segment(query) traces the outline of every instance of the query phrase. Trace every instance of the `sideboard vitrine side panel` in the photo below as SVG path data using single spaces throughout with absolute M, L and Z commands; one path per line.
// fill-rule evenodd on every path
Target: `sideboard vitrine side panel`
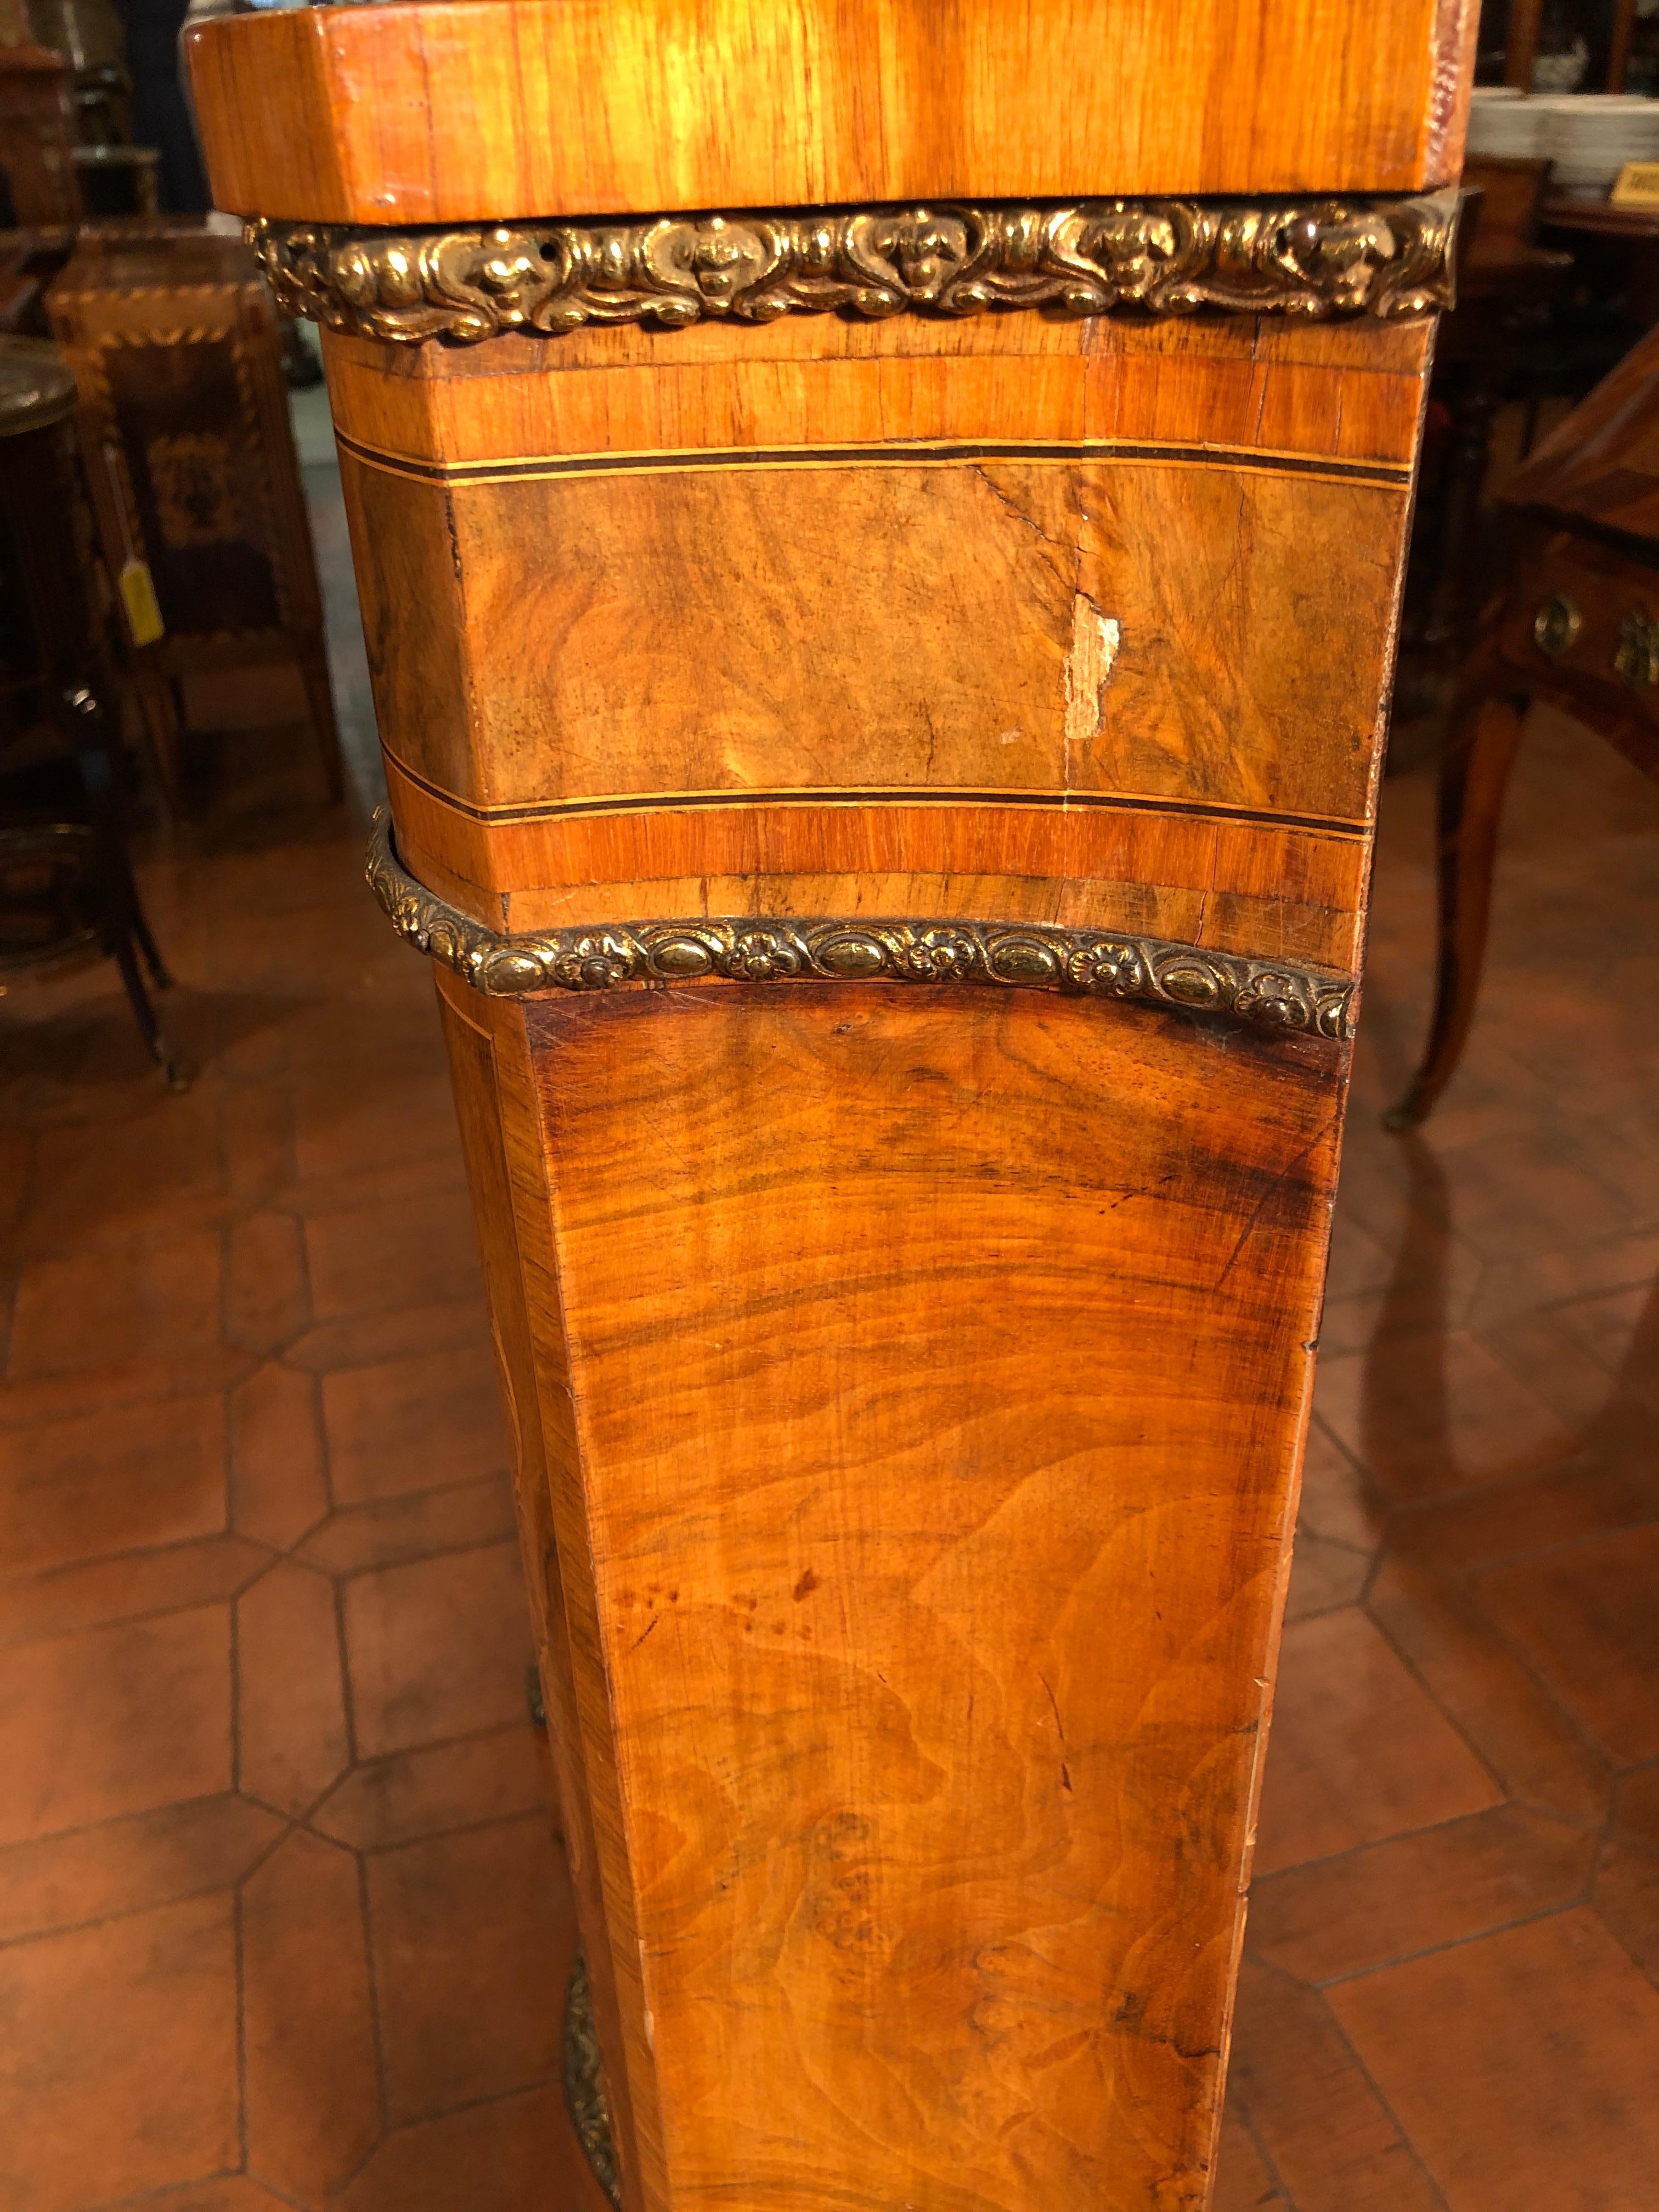
M 1220 1036 L 1195 1022 L 1026 994 L 753 985 L 537 1004 L 527 1022 L 550 1194 L 599 1636 L 673 2203 L 763 2206 L 922 2204 L 1029 2212 L 1074 2200 L 1133 2209 L 1201 2203 L 1218 2105 L 1233 1960 L 1334 1181 L 1342 1047 Z
M 1450 283 L 1455 168 L 1474 9 L 1467 2 L 811 0 L 787 10 L 735 0 L 415 0 L 399 7 L 275 10 L 202 26 L 188 42 L 220 199 L 249 214 L 278 298 L 326 324 L 325 352 L 391 795 L 369 874 L 393 926 L 437 963 L 517 1449 L 520 1505 L 624 2212 L 1203 2211 L 1210 2195 L 1244 1884 L 1285 1580 L 1358 979 L 1372 822 L 1433 316 Z

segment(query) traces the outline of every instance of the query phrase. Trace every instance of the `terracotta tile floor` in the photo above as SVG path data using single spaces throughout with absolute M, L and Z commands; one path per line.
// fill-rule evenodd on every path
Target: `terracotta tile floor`
M 248 743 L 205 821 L 147 859 L 153 920 L 181 979 L 167 1017 L 202 1073 L 184 1098 L 155 1091 L 107 975 L 5 1006 L 0 1145 L 6 1374 L 0 1440 L 0 2212 L 247 2212 L 273 2205 L 376 2212 L 604 2212 L 563 2118 L 555 2050 L 572 1932 L 524 1689 L 526 1644 L 484 1315 L 428 975 L 381 922 L 359 882 L 362 824 L 283 804 L 293 763 Z M 1659 796 L 1593 738 L 1541 718 L 1530 732 L 1509 824 L 1491 975 L 1468 1066 L 1425 1138 L 1401 1143 L 1378 1127 L 1422 1029 L 1429 965 L 1430 791 L 1419 774 L 1388 787 L 1365 1012 L 1217 2202 L 1231 2212 L 1655 2212 L 1659 2160 L 1659 1033 L 1645 1013 L 1659 988 Z M 313 471 L 360 784 L 373 781 L 327 469 Z

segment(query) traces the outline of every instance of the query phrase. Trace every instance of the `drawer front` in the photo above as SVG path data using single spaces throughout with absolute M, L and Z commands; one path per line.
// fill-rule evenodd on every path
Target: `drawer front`
M 1659 725 L 1659 571 L 1609 548 L 1561 533 L 1547 541 L 1524 566 L 1502 641 L 1506 655 L 1516 665 L 1537 672 L 1548 670 L 1609 710 L 1628 714 L 1632 709 Z

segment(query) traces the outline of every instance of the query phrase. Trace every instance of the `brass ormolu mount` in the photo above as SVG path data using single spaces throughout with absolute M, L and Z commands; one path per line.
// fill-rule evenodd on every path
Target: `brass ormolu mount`
M 426 890 L 402 866 L 392 842 L 389 814 L 377 814 L 368 856 L 367 879 L 399 934 L 488 995 L 511 997 L 551 992 L 592 992 L 646 983 L 871 981 L 1031 988 L 1229 1018 L 1266 1033 L 1345 1039 L 1352 1034 L 1352 980 L 1334 974 L 1153 939 L 1040 924 L 969 921 L 695 917 L 502 936 Z
M 518 223 L 412 232 L 337 228 L 258 219 L 248 231 L 282 309 L 343 331 L 408 345 L 440 338 L 467 343 L 514 331 L 545 338 L 593 324 L 641 322 L 674 329 L 715 317 L 762 324 L 790 313 L 841 311 L 874 319 L 911 312 L 956 318 L 990 310 L 1039 309 L 1093 316 L 1124 309 L 1178 316 L 1204 309 L 1319 319 L 1356 315 L 1396 320 L 1451 305 L 1456 191 L 1391 200 L 1321 199 L 1247 203 L 1179 199 L 1105 200 L 1041 206 L 974 205 L 665 216 L 623 223 Z

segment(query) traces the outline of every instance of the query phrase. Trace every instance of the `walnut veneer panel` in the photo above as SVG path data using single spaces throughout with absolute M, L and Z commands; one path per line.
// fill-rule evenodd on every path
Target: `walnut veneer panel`
M 1237 951 L 1352 966 L 1427 338 L 1421 324 L 1358 331 L 1256 321 L 1078 323 L 1017 315 L 957 325 L 803 323 L 667 333 L 597 330 L 565 342 L 401 351 L 331 335 L 327 345 L 376 694 L 405 854 L 421 878 L 481 921 L 513 928 L 713 911 L 995 914 L 1139 929 Z
M 638 813 L 486 824 L 460 817 L 386 762 L 400 850 L 423 882 L 462 911 L 514 932 L 708 914 L 985 916 L 1133 931 L 1228 951 L 1352 970 L 1369 848 L 1364 836 L 1139 806 L 961 803 L 645 807 Z
M 501 1391 L 514 1452 L 518 1519 L 567 1859 L 588 1938 L 588 1975 L 596 2021 L 608 2050 L 622 2049 L 623 2030 L 611 1943 L 594 1940 L 598 1929 L 617 1930 L 628 1961 L 629 1896 L 605 1875 L 624 1867 L 610 1732 L 595 1705 L 603 1675 L 589 1661 L 596 1638 L 580 1514 L 569 1479 L 578 1462 L 555 1270 L 545 1222 L 545 1172 L 539 1143 L 525 1109 L 533 1086 L 522 1020 L 448 994 L 440 1000 L 489 1300 Z M 630 2068 L 613 2065 L 607 2087 L 612 2125 L 629 2154 L 649 2126 L 651 2104 L 636 2118 L 631 2100 Z
M 565 336 L 529 337 L 463 309 L 521 264 L 388 240 L 339 246 L 307 301 L 332 319 L 325 349 L 396 832 L 374 880 L 400 928 L 434 953 L 517 1449 L 521 1516 L 626 2212 L 1201 2212 L 1209 2199 L 1238 1938 L 1321 1297 L 1402 554 L 1432 331 L 1423 293 L 1340 296 L 1344 256 L 1396 251 L 1316 215 L 1318 284 L 1224 295 L 1296 314 L 928 311 L 722 318 L 672 329 L 639 323 L 617 258 Z M 386 225 L 834 201 L 1424 188 L 1455 165 L 1462 3 L 1001 0 L 469 1 L 241 16 L 193 33 L 193 68 L 219 198 L 258 216 Z M 1070 993 L 1213 973 L 1238 962 L 1233 1018 Z M 1045 952 L 1031 924 L 1087 934 Z
M 914 2203 L 966 2212 L 1087 2200 L 1115 2211 L 1202 2203 L 1334 1167 L 1338 1047 L 1255 1044 L 1016 993 L 989 1006 L 859 986 L 792 995 L 742 988 L 495 1006 L 481 1015 L 534 1083 L 507 1111 L 528 1169 L 521 1214 L 551 1267 L 526 1286 L 561 1430 L 546 1468 L 584 1588 L 573 1645 L 605 1700 L 588 1725 L 615 1753 L 599 1798 L 618 1808 L 607 1860 L 638 2025 L 629 2070 L 672 2201 L 785 2207 Z M 456 1060 L 465 1116 L 479 1109 L 476 1052 Z
M 445 978 L 446 1001 L 493 1042 L 520 1287 L 491 1285 L 505 1334 L 528 1333 L 543 1430 L 520 1465 L 544 1559 L 565 1786 L 586 1808 L 585 1913 L 629 2204 L 1024 2212 L 1080 2198 L 1122 2212 L 1201 2206 L 1207 2189 L 1253 1795 L 1294 1498 L 1346 1061 L 1336 1041 L 1255 1041 L 1167 1016 L 966 989 L 702 986 L 501 1006 Z M 962 325 L 807 323 L 397 351 L 331 334 L 328 360 L 400 854 L 422 884 L 492 927 L 524 931 L 711 915 L 987 916 L 1115 929 L 1353 973 L 1428 331 L 1006 319 Z M 470 1149 L 478 1152 L 477 1046 L 454 1052 Z
M 773 464 L 419 485 L 344 458 L 364 566 L 364 611 L 387 751 L 435 791 L 492 813 L 641 794 L 906 787 L 1187 798 L 1242 809 L 1361 822 L 1367 813 L 1390 606 L 1408 500 L 1406 482 L 1347 483 L 1262 468 L 1134 460 L 906 459 L 854 448 L 843 463 Z M 432 580 L 454 563 L 453 599 L 472 650 L 444 684 L 420 646 L 434 595 L 408 588 L 413 571 Z M 794 611 L 834 600 L 835 623 L 799 631 Z M 1102 623 L 1116 625 L 1115 659 L 1088 659 Z M 1290 652 L 1285 623 L 1293 606 L 1301 629 Z M 849 568 L 848 544 L 872 550 Z
M 215 197 L 236 212 L 331 222 L 388 223 L 937 197 L 1415 189 L 1455 177 L 1462 153 L 1461 66 L 1477 12 L 1463 0 L 1400 0 L 1364 9 L 1314 0 L 423 0 L 425 4 L 279 11 L 228 37 L 222 23 L 192 28 L 186 40 Z
M 1429 331 L 1424 322 L 1303 325 L 1248 317 L 1080 321 L 1038 314 L 990 314 L 958 319 L 796 318 L 750 325 L 713 319 L 673 332 L 636 325 L 589 325 L 550 341 L 520 336 L 503 346 L 399 348 L 331 331 L 325 338 L 337 416 L 377 453 L 418 467 L 535 462 L 536 457 L 1005 436 L 1029 420 L 1049 438 L 1212 441 L 1352 461 L 1409 463 L 1414 451 Z

